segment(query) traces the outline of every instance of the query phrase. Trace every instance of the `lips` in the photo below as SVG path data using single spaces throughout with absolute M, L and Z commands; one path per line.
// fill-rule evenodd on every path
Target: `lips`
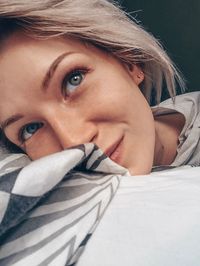
M 120 138 L 120 140 L 119 140 L 114 143 L 106 150 L 105 151 L 104 153 L 111 159 L 116 162 L 118 162 L 120 157 L 121 152 L 120 151 L 121 145 L 120 145 L 123 139 L 124 138 Z

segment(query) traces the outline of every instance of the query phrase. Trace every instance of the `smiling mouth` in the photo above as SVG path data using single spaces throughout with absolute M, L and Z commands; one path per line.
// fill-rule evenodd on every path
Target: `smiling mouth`
M 122 138 L 110 146 L 105 152 L 106 155 L 112 160 L 119 164 L 120 158 L 121 160 L 121 155 L 122 145 L 121 145 L 123 140 L 123 136 Z

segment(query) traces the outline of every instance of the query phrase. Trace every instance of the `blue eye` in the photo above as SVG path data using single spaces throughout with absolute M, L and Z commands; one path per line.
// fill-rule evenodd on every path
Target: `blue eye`
M 39 122 L 35 122 L 28 124 L 23 127 L 20 131 L 19 136 L 20 140 L 25 141 L 32 137 L 32 135 L 36 133 L 37 130 L 43 126 L 43 123 Z
M 64 78 L 62 86 L 62 91 L 65 96 L 66 96 L 71 93 L 80 85 L 85 76 L 86 71 L 84 70 L 77 70 L 72 72 Z

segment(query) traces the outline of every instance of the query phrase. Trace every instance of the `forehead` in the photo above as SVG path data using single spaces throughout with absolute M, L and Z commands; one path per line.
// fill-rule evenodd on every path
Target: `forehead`
M 96 65 L 100 61 L 103 63 L 110 60 L 106 54 L 94 46 L 87 44 L 87 45 L 77 40 L 69 38 L 57 38 L 45 40 L 36 40 L 26 36 L 18 32 L 8 38 L 4 43 L 3 48 L 0 52 L 0 120 L 6 116 L 16 112 L 16 108 L 24 105 L 24 99 L 28 98 L 30 98 L 30 93 L 31 93 L 41 86 L 44 77 L 47 71 L 54 60 L 62 54 L 69 52 L 80 54 L 84 54 L 92 64 Z M 23 99 L 19 97 L 23 95 Z
M 0 90 L 2 86 L 2 81 L 12 81 L 11 77 L 12 73 L 19 79 L 21 75 L 27 76 L 29 71 L 33 70 L 34 66 L 41 67 L 46 66 L 62 53 L 72 52 L 73 53 L 81 53 L 87 55 L 92 59 L 99 58 L 103 59 L 108 59 L 106 54 L 104 52 L 90 44 L 82 42 L 76 39 L 70 38 L 58 37 L 60 38 L 53 38 L 45 40 L 40 40 L 29 37 L 20 32 L 16 32 L 9 37 L 4 41 L 3 45 L 0 50 Z
M 23 93 L 24 97 L 28 93 L 29 93 L 34 84 L 35 88 L 40 86 L 42 80 L 52 62 L 59 56 L 63 53 L 68 52 L 74 52 L 88 54 L 91 56 L 91 52 L 86 46 L 79 42 L 71 39 L 65 39 L 61 38 L 45 40 L 35 40 L 28 37 L 20 33 L 15 33 L 7 39 L 4 43 L 0 53 L 0 118 L 3 113 L 7 113 L 9 107 L 9 113 L 12 112 L 12 104 L 15 100 L 14 94 L 19 93 Z M 21 104 L 18 98 L 17 103 Z
M 12 60 L 12 59 L 16 61 L 16 57 L 19 61 L 19 58 L 24 59 L 25 59 L 25 56 L 31 55 L 35 56 L 39 55 L 40 57 L 43 53 L 45 55 L 49 53 L 58 53 L 64 50 L 66 51 L 68 50 L 72 50 L 76 52 L 80 52 L 89 53 L 90 51 L 84 43 L 75 39 L 69 38 L 60 37 L 43 40 L 35 39 L 32 38 L 27 36 L 20 32 L 15 32 L 5 40 L 1 46 L 0 55 L 0 63 L 4 62 L 9 59 Z

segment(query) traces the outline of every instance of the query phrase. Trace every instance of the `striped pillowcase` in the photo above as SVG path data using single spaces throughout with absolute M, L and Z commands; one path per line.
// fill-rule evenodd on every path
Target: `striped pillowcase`
M 122 175 L 127 174 L 127 170 L 116 164 L 106 157 L 98 147 L 91 143 L 81 145 L 40 159 L 32 162 L 24 155 L 16 154 L 10 154 L 4 157 L 0 164 L 0 247 L 0 265 L 69 265 L 73 265 L 78 259 L 92 233 L 117 190 Z

